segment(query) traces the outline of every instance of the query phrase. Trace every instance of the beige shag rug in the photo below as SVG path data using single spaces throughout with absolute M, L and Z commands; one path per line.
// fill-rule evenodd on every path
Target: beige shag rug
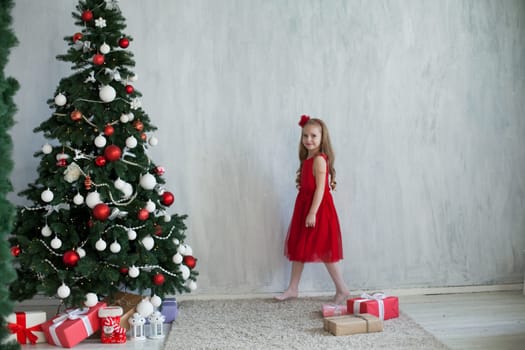
M 402 312 L 399 318 L 384 321 L 384 332 L 343 336 L 334 336 L 323 330 L 323 320 L 320 310 L 323 303 L 329 302 L 329 298 L 302 298 L 281 302 L 270 299 L 201 300 L 188 300 L 180 302 L 178 319 L 172 324 L 172 328 L 165 343 L 165 350 L 178 349 L 324 349 L 387 349 L 391 350 L 408 349 L 442 350 L 448 348 Z

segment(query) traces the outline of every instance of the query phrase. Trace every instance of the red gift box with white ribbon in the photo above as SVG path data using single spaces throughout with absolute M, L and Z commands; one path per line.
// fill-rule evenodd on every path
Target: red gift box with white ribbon
M 45 343 L 45 336 L 41 326 L 42 323 L 46 322 L 46 313 L 43 311 L 29 311 L 27 312 L 16 312 L 9 315 L 6 319 L 7 323 L 7 327 L 11 335 L 7 337 L 6 341 L 16 340 L 20 344 L 26 344 Z
M 103 302 L 99 302 L 95 306 L 88 308 L 67 310 L 65 314 L 59 315 L 51 320 L 46 322 L 42 326 L 46 336 L 47 342 L 52 345 L 69 348 L 73 347 L 100 329 L 100 321 L 98 317 L 98 310 L 107 305 Z
M 369 313 L 383 320 L 399 317 L 398 297 L 394 296 L 387 296 L 383 293 L 375 293 L 371 295 L 366 293 L 363 293 L 360 298 L 352 298 L 347 300 L 347 309 L 349 314 L 358 314 Z

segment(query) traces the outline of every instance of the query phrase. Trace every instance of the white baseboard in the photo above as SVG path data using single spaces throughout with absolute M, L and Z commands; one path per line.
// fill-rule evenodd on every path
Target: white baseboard
M 389 295 L 403 296 L 420 295 L 443 294 L 475 293 L 484 292 L 521 291 L 525 286 L 521 283 L 514 283 L 512 284 L 484 285 L 462 286 L 436 287 L 387 289 L 381 291 Z M 252 293 L 234 294 L 230 293 L 220 294 L 201 294 L 197 293 L 178 295 L 174 296 L 180 301 L 185 300 L 240 299 L 263 298 L 271 298 L 279 293 L 264 292 L 266 293 Z M 14 307 L 21 306 L 27 307 L 32 306 L 57 306 L 61 303 L 57 298 L 53 298 L 39 295 L 30 300 L 27 300 L 21 303 L 16 303 Z M 305 297 L 332 296 L 334 292 L 301 292 L 300 296 Z M 351 295 L 359 295 L 364 292 L 372 292 L 368 290 L 351 290 Z

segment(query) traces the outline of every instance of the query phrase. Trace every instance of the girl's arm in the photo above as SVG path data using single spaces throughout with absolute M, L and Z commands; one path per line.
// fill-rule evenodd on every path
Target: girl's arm
M 316 184 L 316 188 L 314 194 L 311 206 L 305 222 L 306 227 L 314 227 L 316 222 L 316 214 L 318 210 L 322 200 L 325 188 L 326 166 L 326 160 L 321 156 L 316 156 L 314 160 L 313 169 L 314 176 Z

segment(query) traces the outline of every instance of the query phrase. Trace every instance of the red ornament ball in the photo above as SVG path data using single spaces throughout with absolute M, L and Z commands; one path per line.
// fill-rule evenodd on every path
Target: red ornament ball
M 103 156 L 97 156 L 95 159 L 95 164 L 100 167 L 105 166 L 107 162 L 107 159 Z
M 114 127 L 111 125 L 109 124 L 105 126 L 104 130 L 104 134 L 109 137 L 109 136 L 113 135 L 114 131 Z
M 140 120 L 136 120 L 133 124 L 134 128 L 138 131 L 142 131 L 144 127 L 144 125 Z
M 158 166 L 154 168 L 154 170 L 155 174 L 156 174 L 160 176 L 162 176 L 165 172 L 165 168 L 161 166 Z
M 95 54 L 93 57 L 93 63 L 96 65 L 100 65 L 104 64 L 105 59 L 104 55 L 100 54 Z
M 71 120 L 76 121 L 78 121 L 82 119 L 82 114 L 78 109 L 77 111 L 76 109 L 72 111 L 70 115 Z
M 111 212 L 111 211 L 110 207 L 106 204 L 102 203 L 98 203 L 93 209 L 93 216 L 97 219 L 101 221 L 105 221 L 109 216 Z
M 93 20 L 93 14 L 91 10 L 86 10 L 82 13 L 81 17 L 84 22 L 88 22 L 92 20 Z
M 125 266 L 121 266 L 123 267 L 120 267 L 119 272 L 124 275 L 127 275 L 129 271 L 129 268 Z
M 163 274 L 159 273 L 156 273 L 152 278 L 153 283 L 157 286 L 164 284 L 165 280 L 165 276 Z
M 119 46 L 122 48 L 126 48 L 128 47 L 130 42 L 128 41 L 130 40 L 124 37 L 119 40 Z
M 161 236 L 162 234 L 162 227 L 160 225 L 156 224 L 154 226 L 155 232 L 154 232 L 156 236 Z
M 83 38 L 83 34 L 79 32 L 78 32 L 74 34 L 72 38 L 73 42 L 75 43 Z
M 104 155 L 107 159 L 107 160 L 111 162 L 119 160 L 121 156 L 122 152 L 120 148 L 118 146 L 114 145 L 110 145 L 106 147 L 104 151 Z
M 186 266 L 188 266 L 188 268 L 193 269 L 196 265 L 196 263 L 197 259 L 190 255 L 186 255 L 188 256 L 184 256 L 183 261 Z
M 173 204 L 175 198 L 173 194 L 170 192 L 167 191 L 163 193 L 161 197 L 161 203 L 164 205 L 169 206 Z
M 63 262 L 66 266 L 71 267 L 75 267 L 80 259 L 80 258 L 79 254 L 76 251 L 72 250 L 68 250 L 70 251 L 66 251 L 63 256 Z
M 65 159 L 61 159 L 57 161 L 56 165 L 60 167 L 64 167 L 67 166 L 67 160 Z
M 12 246 L 10 250 L 13 257 L 17 257 L 19 256 L 21 252 L 21 248 L 18 246 Z
M 91 219 L 87 221 L 87 226 L 90 228 L 94 227 L 93 226 L 93 222 Z
M 143 208 L 144 209 L 140 209 L 137 214 L 137 218 L 142 221 L 144 221 L 148 219 L 149 217 L 149 212 L 147 210 Z
M 125 88 L 126 93 L 128 94 L 132 94 L 134 91 L 134 87 L 131 85 L 126 85 Z

